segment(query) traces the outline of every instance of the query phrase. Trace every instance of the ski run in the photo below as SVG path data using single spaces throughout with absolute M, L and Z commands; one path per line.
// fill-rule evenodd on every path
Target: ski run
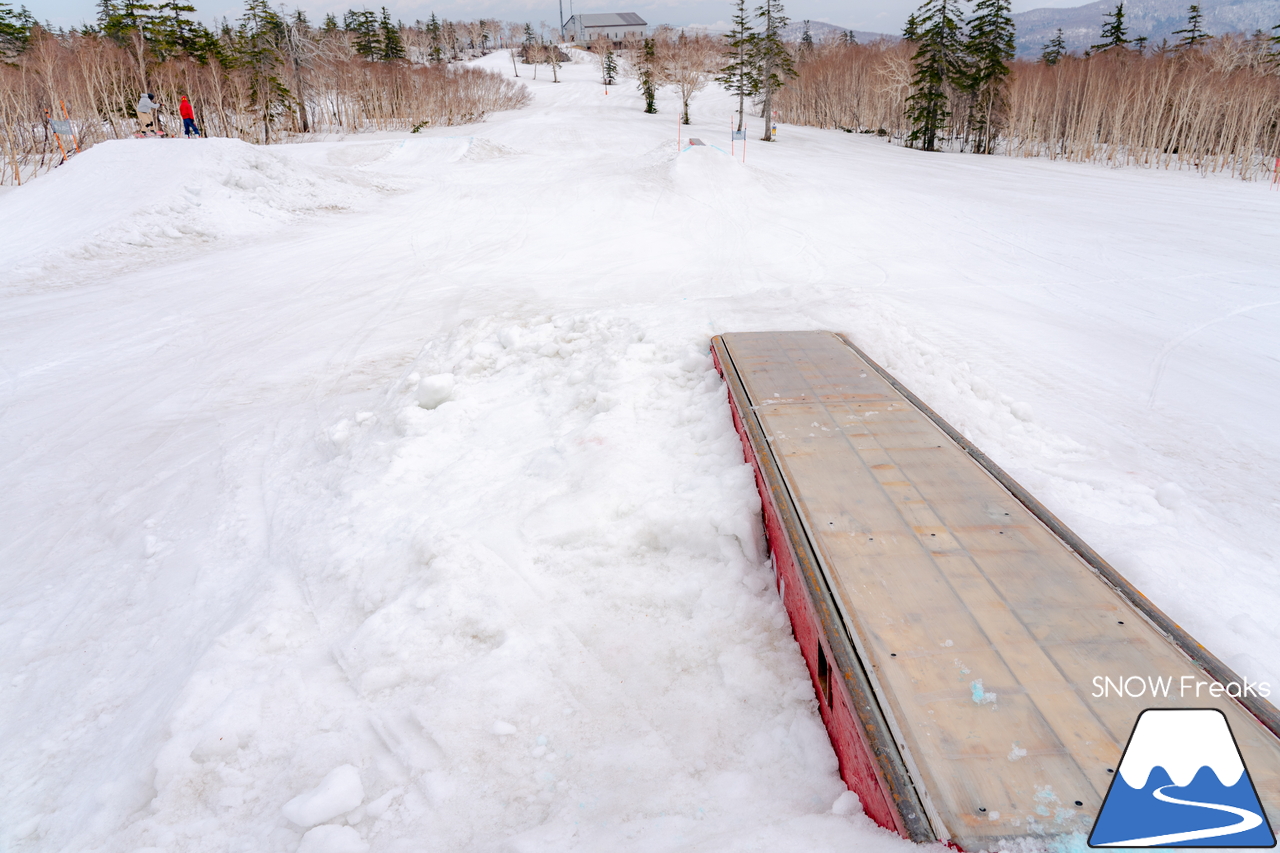
M 1275 439 L 1280 381 L 1280 191 L 1223 177 L 908 150 L 869 136 L 785 126 L 769 146 L 751 118 L 745 164 L 728 153 L 733 98 L 704 91 L 682 133 L 708 143 L 676 153 L 676 95 L 664 89 L 651 116 L 630 81 L 603 92 L 594 59 L 563 67 L 558 85 L 521 66 L 533 105 L 462 127 L 263 148 L 225 139 L 108 141 L 0 199 L 0 565 L 5 593 L 0 600 L 0 849 L 15 851 L 302 851 L 900 851 L 913 846 L 869 822 L 842 782 L 771 575 L 755 488 L 707 350 L 710 336 L 724 331 L 826 329 L 844 332 L 1018 479 L 1181 625 L 1250 681 L 1280 685 L 1280 447 Z M 510 75 L 507 56 L 481 62 Z

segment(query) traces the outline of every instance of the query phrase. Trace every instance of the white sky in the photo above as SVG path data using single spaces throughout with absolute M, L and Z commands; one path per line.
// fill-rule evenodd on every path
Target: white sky
M 432 11 L 443 17 L 458 19 L 473 19 L 481 16 L 555 25 L 559 13 L 556 0 L 386 0 L 392 16 L 408 22 L 429 16 Z M 786 3 L 786 12 L 794 20 L 809 19 L 860 30 L 897 33 L 910 12 L 919 5 L 919 0 L 880 0 L 876 2 L 838 2 L 834 0 L 794 0 Z M 727 21 L 731 13 L 730 3 L 725 0 L 682 0 L 678 2 L 652 2 L 627 0 L 621 6 L 611 0 L 582 0 L 573 4 L 573 10 L 585 12 L 614 11 L 635 11 L 651 24 L 664 23 L 675 25 L 710 24 Z M 92 0 L 10 0 L 15 7 L 25 2 L 38 19 L 62 26 L 72 26 L 95 17 L 95 9 Z M 304 0 L 299 4 L 317 19 L 329 10 L 338 13 L 349 7 L 379 8 L 384 0 L 363 3 L 352 0 Z M 234 0 L 194 0 L 200 18 L 208 21 L 225 15 L 235 19 L 242 6 Z M 1017 12 L 1049 6 L 1060 7 L 1081 5 L 1080 0 L 1014 0 L 1013 10 Z M 571 0 L 564 0 L 564 16 L 569 17 Z

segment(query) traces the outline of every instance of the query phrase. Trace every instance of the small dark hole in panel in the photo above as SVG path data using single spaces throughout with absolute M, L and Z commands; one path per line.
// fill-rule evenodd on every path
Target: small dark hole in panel
M 1074 801 L 1074 804 L 1079 807 L 1083 805 L 1083 803 L 1084 802 L 1076 800 L 1078 801 Z
M 819 641 L 818 648 L 818 659 L 817 663 L 818 673 L 818 685 L 822 700 L 825 705 L 830 706 L 830 682 L 831 678 L 830 667 L 822 644 Z

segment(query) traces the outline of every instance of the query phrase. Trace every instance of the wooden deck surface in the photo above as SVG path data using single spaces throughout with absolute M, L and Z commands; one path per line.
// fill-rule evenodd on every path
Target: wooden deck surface
M 721 338 L 747 394 L 852 639 L 938 837 L 970 850 L 991 849 L 1003 838 L 1089 832 L 1139 712 L 1148 707 L 1216 707 L 1225 711 L 1265 809 L 1280 818 L 1280 740 L 1231 699 L 1178 696 L 1181 676 L 1209 682 L 1205 674 L 919 409 L 910 403 L 836 335 L 824 332 L 726 334 Z M 1173 678 L 1169 698 L 1094 697 L 1096 676 Z

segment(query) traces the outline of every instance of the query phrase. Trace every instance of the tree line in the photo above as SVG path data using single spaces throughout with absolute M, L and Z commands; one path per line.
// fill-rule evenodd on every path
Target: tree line
M 1060 29 L 1043 47 L 1038 61 L 1014 59 L 1014 30 L 1006 0 L 976 0 L 968 17 L 960 0 L 928 0 L 908 19 L 902 40 L 859 45 L 837 40 L 795 51 L 796 78 L 779 94 L 780 118 L 791 122 L 877 134 L 925 150 L 945 149 L 1121 164 L 1130 163 L 1226 172 L 1247 178 L 1265 174 L 1280 154 L 1280 35 L 1212 35 L 1205 32 L 1199 7 L 1192 4 L 1178 41 L 1153 45 L 1128 33 L 1122 3 L 1106 14 L 1099 41 L 1079 56 L 1067 51 Z
M 350 10 L 340 20 L 332 14 L 315 26 L 301 10 L 290 13 L 271 7 L 266 0 L 247 0 L 238 20 L 222 20 L 211 28 L 193 19 L 194 7 L 181 0 L 148 3 L 141 0 L 99 0 L 96 21 L 64 32 L 41 27 L 27 11 L 0 1 L 0 170 L 0 182 L 12 182 L 58 164 L 61 156 L 50 122 L 70 115 L 80 147 L 133 135 L 137 128 L 133 108 L 142 93 L 153 92 L 169 116 L 175 116 L 180 95 L 190 98 L 204 134 L 268 143 L 298 134 L 422 128 L 477 121 L 490 111 L 510 109 L 526 103 L 530 95 L 520 84 L 499 74 L 454 63 L 505 46 L 520 27 L 495 21 L 417 21 L 408 27 L 382 11 Z

